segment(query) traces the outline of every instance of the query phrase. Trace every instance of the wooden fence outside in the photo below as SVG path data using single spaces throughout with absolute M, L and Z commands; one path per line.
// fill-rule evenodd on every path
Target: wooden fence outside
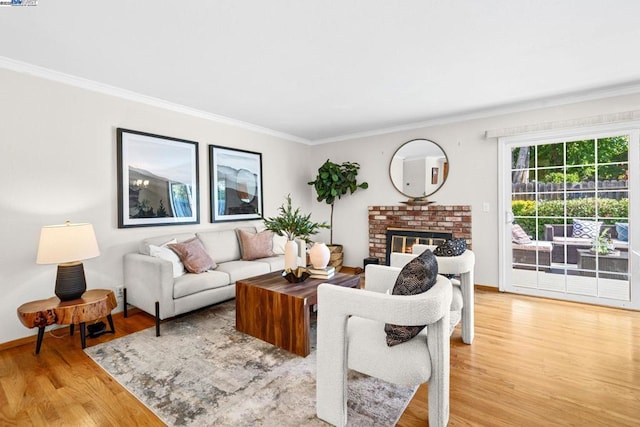
M 590 197 L 594 197 L 596 188 L 598 189 L 598 198 L 606 198 L 618 200 L 628 197 L 628 180 L 604 180 L 602 181 L 597 181 L 597 187 L 595 181 L 586 181 L 575 183 L 546 183 L 540 182 L 518 183 L 512 184 L 512 200 L 564 200 Z

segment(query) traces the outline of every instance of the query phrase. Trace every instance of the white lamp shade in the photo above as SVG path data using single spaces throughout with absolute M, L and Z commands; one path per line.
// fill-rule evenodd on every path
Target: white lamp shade
M 60 225 L 43 226 L 41 231 L 36 263 L 41 264 L 56 264 L 73 262 L 96 257 L 100 254 L 94 230 L 92 225 L 87 223 L 72 224 L 68 222 L 66 224 Z

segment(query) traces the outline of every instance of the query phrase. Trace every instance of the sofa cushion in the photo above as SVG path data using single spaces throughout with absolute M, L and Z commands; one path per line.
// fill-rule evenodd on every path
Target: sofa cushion
M 600 229 L 603 223 L 603 222 L 598 221 L 582 220 L 573 218 L 573 233 L 572 237 L 577 238 L 583 238 L 594 239 L 598 237 L 600 233 Z
M 276 233 L 273 233 L 273 244 L 272 248 L 274 255 L 284 255 L 285 253 L 285 246 L 288 240 L 286 236 L 281 236 Z
M 209 289 L 213 289 L 229 285 L 229 275 L 223 272 L 213 270 L 209 270 L 201 274 L 186 274 L 174 280 L 173 297 L 175 299 L 179 298 Z
M 149 244 L 149 249 L 151 257 L 156 257 L 170 262 L 172 263 L 173 271 L 173 277 L 176 278 L 182 276 L 185 272 L 185 268 L 178 255 L 173 250 L 168 247 L 168 244 L 173 244 L 178 242 L 174 239 L 160 246 Z
M 241 259 L 240 247 L 238 238 L 234 229 L 230 229 L 226 230 L 219 230 L 196 233 L 197 237 L 201 240 L 209 256 L 218 264 L 225 262 Z M 255 228 L 247 227 L 246 230 L 251 230 L 255 233 Z
M 263 258 L 255 259 L 254 262 L 258 263 L 258 262 L 267 264 L 271 272 L 279 270 L 284 270 L 284 257 L 282 256 L 274 255 L 274 256 Z M 303 265 L 303 261 L 302 263 L 298 258 L 298 265 Z
M 239 239 L 241 252 L 242 256 L 242 260 L 251 261 L 260 258 L 264 258 L 273 256 L 272 246 L 273 248 L 273 232 L 266 230 L 256 233 L 238 229 L 237 234 Z
M 168 246 L 177 253 L 185 267 L 190 273 L 201 273 L 216 268 L 216 264 L 206 252 L 202 243 L 197 237 L 181 243 L 169 244 Z
M 615 223 L 616 231 L 619 240 L 623 242 L 628 242 L 628 228 L 629 224 L 627 223 Z
M 428 291 L 436 283 L 438 272 L 438 267 L 435 255 L 429 249 L 425 251 L 405 265 L 400 272 L 393 289 L 392 295 L 416 295 Z M 388 346 L 393 346 L 408 341 L 417 335 L 426 326 L 411 326 L 386 324 L 384 329 L 387 336 L 386 340 Z
M 269 264 L 261 262 L 236 260 L 218 264 L 216 271 L 227 273 L 229 276 L 229 282 L 234 283 L 238 280 L 271 272 Z

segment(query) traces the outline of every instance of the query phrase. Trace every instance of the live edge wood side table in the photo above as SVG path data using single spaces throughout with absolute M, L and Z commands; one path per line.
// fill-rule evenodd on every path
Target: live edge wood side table
M 79 323 L 82 348 L 86 348 L 86 323 L 106 317 L 110 326 L 111 332 L 115 332 L 111 311 L 118 306 L 114 291 L 101 289 L 93 289 L 87 291 L 78 299 L 63 302 L 57 297 L 25 303 L 17 309 L 18 317 L 27 328 L 39 327 L 35 353 L 39 354 L 46 326 L 55 324 L 70 325 L 70 335 L 74 334 L 74 325 Z
M 360 287 L 360 276 L 338 273 L 329 279 L 315 279 L 309 278 L 302 282 L 293 284 L 288 282 L 282 276 L 282 270 L 263 275 L 236 281 L 236 330 L 248 334 L 277 346 L 303 357 L 307 356 L 310 352 L 310 307 L 317 303 L 317 287 L 323 283 L 328 283 L 338 286 L 354 288 Z

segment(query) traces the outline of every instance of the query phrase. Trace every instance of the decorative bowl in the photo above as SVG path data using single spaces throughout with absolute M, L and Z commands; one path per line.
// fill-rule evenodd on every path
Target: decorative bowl
M 305 269 L 307 268 L 299 267 L 295 270 L 289 269 L 285 269 L 282 274 L 287 281 L 291 283 L 298 283 L 302 282 L 308 278 L 311 274 Z

